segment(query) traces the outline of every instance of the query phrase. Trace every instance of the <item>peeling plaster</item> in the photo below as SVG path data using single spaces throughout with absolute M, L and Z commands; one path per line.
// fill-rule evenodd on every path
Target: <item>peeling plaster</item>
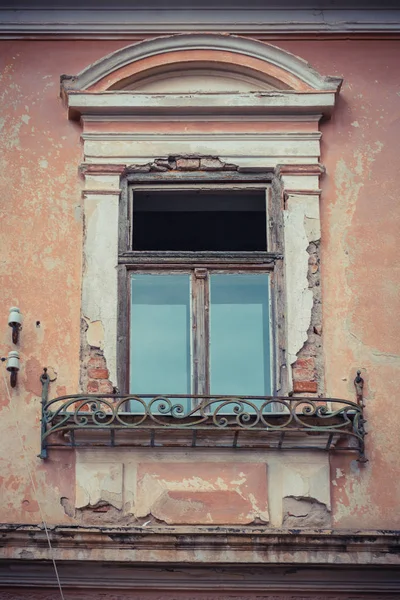
M 123 505 L 123 464 L 108 463 L 92 464 L 87 465 L 81 464 L 77 464 L 76 469 L 76 499 L 75 504 L 77 509 L 88 506 L 95 506 L 102 502 L 108 503 L 118 509 L 122 509 Z
M 321 503 L 315 499 L 310 497 L 298 497 L 288 496 L 283 499 L 283 511 L 284 515 L 283 520 L 283 526 L 292 528 L 295 527 L 321 527 L 326 528 L 331 527 L 331 516 L 325 504 Z
M 385 347 L 390 341 L 385 333 L 377 332 L 378 347 L 365 343 L 364 335 L 377 327 L 374 323 L 356 327 L 351 315 L 359 311 L 358 298 L 367 303 L 362 287 L 369 284 L 374 275 L 357 276 L 351 245 L 357 243 L 361 248 L 387 246 L 387 229 L 392 226 L 397 204 L 396 138 L 395 127 L 396 104 L 390 104 L 384 91 L 396 78 L 398 71 L 393 43 L 388 40 L 372 53 L 372 45 L 363 41 L 358 57 L 348 50 L 348 45 L 335 42 L 335 68 L 349 76 L 352 84 L 346 86 L 344 102 L 338 104 L 335 120 L 323 125 L 328 176 L 323 200 L 325 277 L 326 285 L 324 326 L 327 330 L 329 391 L 352 399 L 352 367 L 355 362 L 365 364 L 369 372 L 367 412 L 371 432 L 367 439 L 369 463 L 362 469 L 347 457 L 333 458 L 334 470 L 339 464 L 340 476 L 331 480 L 337 498 L 334 523 L 340 527 L 396 527 L 399 522 L 398 499 L 398 421 L 395 410 L 397 378 L 394 371 L 395 352 Z M 0 144 L 4 157 L 1 184 L 8 201 L 3 208 L 7 224 L 4 247 L 0 261 L 5 270 L 3 291 L 11 305 L 23 299 L 28 324 L 40 318 L 45 327 L 33 332 L 27 324 L 23 331 L 25 367 L 33 357 L 37 360 L 28 381 L 20 380 L 20 387 L 13 392 L 13 406 L 21 416 L 22 434 L 29 449 L 36 449 L 39 432 L 37 387 L 32 391 L 38 368 L 46 364 L 59 365 L 60 394 L 75 392 L 78 378 L 79 289 L 81 272 L 80 208 L 73 217 L 74 204 L 79 202 L 80 190 L 76 175 L 81 153 L 77 132 L 54 103 L 55 96 L 44 96 L 39 70 L 44 55 L 42 44 L 26 41 L 20 45 L 24 50 L 15 67 L 5 50 L 5 65 L 0 75 L 1 101 L 4 112 L 0 124 L 3 128 Z M 7 411 L 3 409 L 0 446 L 6 485 L 2 485 L 2 520 L 10 522 L 38 522 L 39 514 L 24 509 L 33 502 L 25 485 L 26 471 L 20 452 L 8 452 L 16 430 Z M 60 496 L 73 498 L 74 489 L 74 454 L 68 452 L 60 459 L 55 451 L 46 465 L 37 460 L 33 451 L 26 457 L 33 472 L 48 523 L 70 523 L 60 503 Z M 357 71 L 366 60 L 370 69 L 383 74 L 377 94 L 365 108 L 371 117 L 367 122 L 354 93 L 360 81 L 366 86 L 363 97 L 374 93 Z M 271 519 L 277 527 L 282 494 L 278 493 L 283 454 L 278 459 L 268 451 Z M 380 220 L 368 240 L 355 233 L 360 212 L 367 213 L 376 205 L 381 205 Z M 332 54 L 325 49 L 329 42 L 292 42 L 284 43 L 299 46 L 322 63 L 332 64 Z M 96 59 L 105 49 L 83 49 L 74 42 L 64 42 L 69 46 L 67 62 L 83 66 L 90 52 Z M 43 301 L 43 281 L 42 260 L 49 249 L 54 260 L 62 254 L 63 268 L 45 271 L 47 290 L 57 290 Z M 87 305 L 94 309 L 84 313 L 89 319 L 104 325 L 103 309 L 97 310 L 98 293 L 90 291 Z M 273 163 L 267 156 L 241 158 L 241 165 L 264 167 Z M 54 43 L 48 42 L 54 52 L 51 62 L 52 76 L 57 79 L 62 61 Z M 19 256 L 13 278 L 9 277 L 10 249 Z M 386 105 L 385 116 L 379 116 L 379 132 L 371 115 Z M 382 148 L 382 142 L 375 143 L 374 136 L 385 143 L 386 152 L 377 165 L 372 164 Z M 135 490 L 132 480 L 124 493 L 132 505 Z M 110 281 L 99 276 L 101 294 L 107 292 Z M 301 459 L 315 463 L 317 454 L 304 452 Z M 397 284 L 393 268 L 386 284 Z M 36 65 L 30 78 L 27 70 L 30 59 Z M 289 462 L 298 460 L 296 453 L 284 454 Z M 227 457 L 217 453 L 209 460 L 224 461 Z M 38 169 L 39 159 L 48 162 L 48 169 Z M 105 341 L 106 352 L 112 352 L 113 342 Z M 182 460 L 178 454 L 168 453 L 169 460 Z M 161 460 L 161 453 L 151 449 L 155 461 Z M 356 115 L 363 127 L 349 123 Z M 235 461 L 243 461 L 243 454 L 235 451 Z M 107 462 L 111 452 L 102 453 L 102 461 Z M 136 454 L 148 457 L 151 451 L 142 450 Z M 25 119 L 28 109 L 32 118 L 27 125 Z M 351 144 L 346 139 L 346 126 L 351 136 Z M 386 61 L 390 68 L 382 70 L 382 61 Z M 382 210 L 382 196 L 389 199 Z M 29 246 L 33 229 L 38 232 Z M 266 453 L 257 456 L 256 460 L 265 460 Z M 297 492 L 299 480 L 297 476 L 293 480 Z M 315 44 L 320 44 L 321 52 L 315 53 Z M 135 466 L 130 469 L 130 477 L 134 478 Z
M 329 465 L 327 459 L 324 465 L 314 463 L 315 461 L 308 463 L 300 463 L 289 466 L 286 462 L 282 478 L 282 496 L 287 497 L 291 496 L 312 499 L 326 506 L 329 511 L 331 507 L 330 496 L 329 473 Z
M 104 329 L 103 325 L 101 321 L 90 321 L 85 315 L 83 318 L 86 322 L 87 326 L 86 335 L 87 343 L 91 346 L 95 348 L 99 348 L 103 350 L 104 348 Z
M 225 522 L 250 523 L 256 518 L 268 523 L 269 517 L 267 503 L 266 468 L 251 464 L 247 465 L 248 475 L 237 485 L 237 466 L 232 463 L 218 465 L 206 463 L 198 467 L 191 463 L 176 464 L 172 473 L 169 463 L 156 465 L 140 465 L 141 476 L 137 480 L 137 499 L 135 512 L 136 517 L 145 517 L 150 514 L 158 519 L 171 523 L 177 522 L 204 523 L 220 523 Z M 184 475 L 191 470 L 199 471 L 199 475 L 188 478 Z M 222 515 L 226 510 L 226 517 Z
M 309 288 L 308 275 L 308 264 L 309 256 L 307 249 L 310 243 L 320 239 L 319 196 L 290 195 L 287 200 L 285 209 L 283 213 L 284 223 L 285 257 L 285 270 L 287 293 L 288 360 L 291 365 L 296 361 L 297 355 L 307 340 L 313 305 L 313 291 Z
M 94 195 L 84 201 L 85 228 L 84 251 L 84 269 L 82 287 L 82 311 L 88 326 L 87 340 L 89 344 L 102 348 L 110 375 L 110 380 L 116 385 L 116 346 L 117 274 L 118 222 L 118 199 L 114 196 L 101 195 L 101 196 Z
M 104 473 L 101 469 L 102 460 L 110 472 L 110 465 L 123 466 L 122 501 L 122 512 L 118 517 L 124 523 L 142 519 L 157 519 L 172 524 L 184 521 L 209 523 L 224 520 L 221 508 L 225 507 L 225 523 L 245 522 L 249 523 L 268 522 L 270 527 L 281 527 L 284 515 L 282 498 L 293 497 L 325 506 L 325 510 L 330 511 L 329 458 L 327 454 L 318 455 L 313 452 L 305 452 L 300 456 L 295 452 L 254 452 L 228 455 L 217 450 L 204 451 L 200 463 L 196 452 L 179 452 L 169 449 L 143 454 L 139 453 L 133 456 L 131 451 L 119 448 L 113 451 L 114 462 L 110 463 L 110 453 L 103 449 L 82 449 L 76 452 L 78 461 L 85 469 L 79 469 L 78 485 L 87 489 L 88 472 L 91 480 L 90 487 L 97 486 L 96 491 L 92 490 L 90 506 L 95 508 L 99 503 L 109 501 L 110 496 L 105 496 L 105 489 L 111 490 L 109 483 L 104 483 Z M 191 501 L 195 514 L 186 512 Z M 85 494 L 85 502 L 89 502 L 89 493 Z M 113 513 L 107 512 L 111 520 Z M 96 474 L 99 465 L 101 470 Z

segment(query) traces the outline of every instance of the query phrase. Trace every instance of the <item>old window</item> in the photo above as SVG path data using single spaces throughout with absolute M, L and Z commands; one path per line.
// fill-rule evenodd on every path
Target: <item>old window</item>
M 274 258 L 269 249 L 268 184 L 219 185 L 178 187 L 134 185 L 128 188 L 126 202 L 126 227 L 121 228 L 123 239 L 120 249 L 121 302 L 125 307 L 120 316 L 120 356 L 125 366 L 125 391 L 137 395 L 179 395 L 186 409 L 190 410 L 198 401 L 194 396 L 255 396 L 264 397 L 276 392 L 276 382 L 274 374 L 275 353 Z
M 195 268 L 188 271 L 168 271 L 162 273 L 134 271 L 131 276 L 130 337 L 130 392 L 137 394 L 193 394 L 266 396 L 271 393 L 269 273 L 260 272 L 252 273 L 220 269 Z

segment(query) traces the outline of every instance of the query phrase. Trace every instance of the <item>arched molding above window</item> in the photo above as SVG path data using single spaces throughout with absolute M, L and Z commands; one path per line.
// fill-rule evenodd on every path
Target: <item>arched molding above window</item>
M 315 91 L 328 92 L 338 92 L 342 79 L 322 76 L 305 61 L 277 47 L 251 39 L 233 35 L 203 34 L 182 34 L 155 38 L 125 47 L 110 54 L 89 66 L 76 76 L 63 76 L 62 81 L 62 89 L 67 93 L 75 91 L 101 91 L 128 89 L 132 83 L 153 76 L 155 72 L 159 74 L 164 70 L 177 72 L 189 62 L 210 65 L 215 69 L 222 66 L 229 71 L 229 67 L 236 75 L 242 71 L 244 77 L 253 77 L 260 85 L 265 84 L 277 89 L 287 89 L 300 92 Z

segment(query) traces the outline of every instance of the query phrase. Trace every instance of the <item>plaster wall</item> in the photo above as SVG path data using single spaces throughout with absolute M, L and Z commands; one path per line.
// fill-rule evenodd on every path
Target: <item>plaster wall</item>
M 91 265 L 82 263 L 82 251 L 84 214 L 78 168 L 82 161 L 81 128 L 69 120 L 58 96 L 60 73 L 75 73 L 103 55 L 127 44 L 123 41 L 82 42 L 78 41 L 0 41 L 1 81 L 1 159 L 0 186 L 2 201 L 1 250 L 3 324 L 0 339 L 2 357 L 11 349 L 10 331 L 6 324 L 8 307 L 17 304 L 25 316 L 20 344 L 21 364 L 18 387 L 12 391 L 10 403 L 2 380 L 1 397 L 0 475 L 2 479 L 0 522 L 40 523 L 39 499 L 45 519 L 50 523 L 75 523 L 75 453 L 53 453 L 45 464 L 35 457 L 39 450 L 40 373 L 43 366 L 51 367 L 57 377 L 52 386 L 52 396 L 76 392 L 78 385 L 82 272 L 90 273 Z M 398 338 L 400 333 L 397 318 L 399 303 L 398 235 L 400 215 L 397 205 L 396 153 L 398 136 L 399 85 L 398 41 L 284 40 L 275 43 L 309 61 L 321 73 L 344 77 L 344 85 L 331 121 L 322 124 L 322 160 L 327 168 L 321 201 L 323 317 L 326 395 L 354 398 L 353 377 L 359 367 L 366 382 L 366 407 L 368 422 L 367 454 L 370 462 L 360 469 L 352 458 L 331 457 L 331 490 L 333 523 L 336 527 L 393 528 L 400 527 L 398 467 L 400 416 L 396 412 L 396 384 L 399 374 Z M 85 211 L 103 200 L 93 195 L 86 199 Z M 143 462 L 153 461 L 153 453 L 141 453 Z M 112 283 L 96 272 L 106 289 Z M 35 494 L 29 472 L 37 489 Z

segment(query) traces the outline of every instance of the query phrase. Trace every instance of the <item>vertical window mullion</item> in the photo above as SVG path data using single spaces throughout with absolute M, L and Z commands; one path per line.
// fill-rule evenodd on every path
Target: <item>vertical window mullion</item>
M 193 323 L 192 327 L 193 335 L 193 384 L 194 394 L 202 395 L 209 393 L 208 357 L 208 271 L 204 268 L 195 268 L 193 275 L 192 299 L 193 301 Z

